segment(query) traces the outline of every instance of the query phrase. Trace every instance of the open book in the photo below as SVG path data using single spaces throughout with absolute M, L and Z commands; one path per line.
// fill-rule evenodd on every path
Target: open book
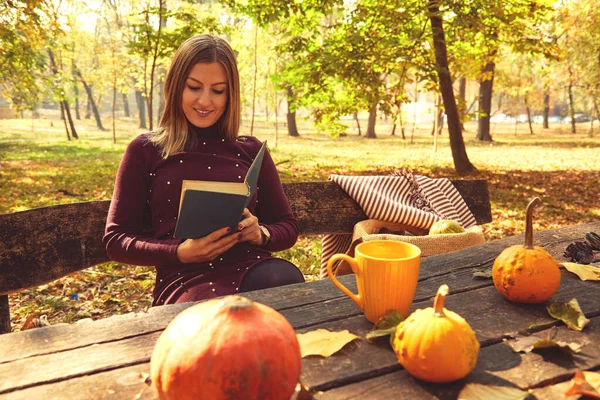
M 181 238 L 201 238 L 221 228 L 228 227 L 235 231 L 244 210 L 248 205 L 256 190 L 258 178 L 262 164 L 266 145 L 265 140 L 252 163 L 243 182 L 231 182 L 183 180 L 178 216 L 174 236 Z

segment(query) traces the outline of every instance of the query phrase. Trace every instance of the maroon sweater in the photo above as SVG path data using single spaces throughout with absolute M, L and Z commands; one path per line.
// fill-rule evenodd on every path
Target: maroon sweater
M 211 262 L 184 264 L 178 261 L 176 250 L 182 239 L 172 237 L 177 219 L 182 180 L 243 181 L 249 167 L 262 143 L 255 138 L 243 136 L 231 141 L 223 139 L 209 128 L 204 130 L 197 129 L 200 140 L 196 147 L 163 159 L 146 134 L 136 137 L 127 148 L 118 170 L 103 240 L 109 259 L 129 264 L 157 266 L 157 279 L 154 291 L 154 305 L 163 304 L 175 301 L 177 294 L 193 285 L 194 291 L 201 294 L 200 299 L 236 293 L 244 275 L 257 261 L 272 257 L 270 251 L 278 251 L 293 247 L 298 235 L 298 225 L 282 187 L 275 165 L 269 153 L 265 152 L 258 182 L 258 189 L 248 208 L 271 233 L 271 240 L 267 249 L 244 242 L 238 244 Z

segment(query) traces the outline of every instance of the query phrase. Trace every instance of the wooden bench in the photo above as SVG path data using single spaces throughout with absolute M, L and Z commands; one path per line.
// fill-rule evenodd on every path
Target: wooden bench
M 27 288 L 45 284 L 70 274 L 108 261 L 102 241 L 110 200 L 65 204 L 0 215 L 0 333 L 10 332 L 10 314 L 8 294 Z M 366 215 L 357 204 L 333 182 L 284 183 L 284 188 L 299 222 L 301 235 L 315 235 L 329 233 L 350 233 L 357 222 L 366 219 Z M 479 224 L 492 222 L 487 182 L 483 180 L 457 180 L 452 182 L 464 199 Z

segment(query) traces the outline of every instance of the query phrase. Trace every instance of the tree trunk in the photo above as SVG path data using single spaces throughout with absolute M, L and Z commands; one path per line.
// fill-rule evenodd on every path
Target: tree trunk
M 469 160 L 466 151 L 461 129 L 459 113 L 456 105 L 450 72 L 448 66 L 448 61 L 444 30 L 443 29 L 443 21 L 439 11 L 439 4 L 437 0 L 429 0 L 428 5 L 429 17 L 431 22 L 437 74 L 438 74 L 440 90 L 442 95 L 445 111 L 447 116 L 451 150 L 456 172 L 461 175 L 470 173 L 477 170 Z
M 76 118 L 77 120 L 81 120 L 79 108 L 79 93 L 77 81 L 75 78 L 73 81 L 73 86 L 75 101 L 75 112 Z
M 530 108 L 528 102 L 528 97 L 526 94 L 524 99 L 526 107 L 527 114 L 529 127 L 530 131 L 530 134 L 533 135 L 534 133 L 532 125 L 531 113 Z
M 69 132 L 67 128 L 67 119 L 71 130 L 71 136 L 76 139 L 78 138 L 70 111 L 68 103 L 66 100 L 61 98 L 60 102 L 61 106 L 61 115 L 65 121 L 65 127 L 67 131 L 67 135 L 69 138 Z M 51 49 L 49 47 L 47 50 L 49 58 L 50 68 L 53 74 L 58 78 L 58 69 L 55 62 L 54 55 Z
M 253 134 L 255 114 L 256 98 L 256 94 L 257 72 L 257 51 L 258 29 L 258 25 L 255 26 L 254 49 L 254 72 L 253 79 L 252 102 L 252 114 L 251 119 L 250 136 L 254 135 Z
M 117 93 L 116 80 L 116 76 L 114 76 L 113 83 L 113 88 L 112 109 L 112 125 L 113 139 L 113 143 L 116 144 L 116 107 Z
M 405 123 L 402 117 L 402 113 L 401 106 L 402 108 L 402 103 L 400 103 L 398 107 L 398 115 L 401 131 L 401 136 L 404 141 L 406 139 L 405 132 Z
M 292 86 L 288 86 L 287 91 L 287 96 L 288 110 L 287 115 L 288 135 L 294 137 L 298 137 L 300 136 L 298 132 L 296 121 L 295 102 L 294 94 Z
M 480 141 L 487 141 L 491 142 L 492 138 L 490 132 L 490 122 L 494 75 L 495 63 L 491 61 L 486 64 L 483 70 L 484 75 L 492 74 L 491 76 L 480 83 L 479 96 L 479 113 L 478 130 L 476 138 Z
M 594 117 L 592 115 L 592 121 L 593 121 L 595 117 L 596 119 L 597 117 L 599 122 L 600 120 L 600 109 L 598 109 L 598 102 L 596 101 L 596 97 L 594 97 L 594 108 L 596 111 L 596 116 Z M 594 134 L 593 130 L 592 132 L 592 136 Z
M 569 111 L 571 119 L 571 131 L 574 135 L 576 133 L 576 129 L 574 113 L 574 104 L 572 86 L 573 88 L 573 75 L 571 67 L 569 65 L 568 69 L 569 75 L 569 80 L 567 88 L 568 92 L 569 106 Z
M 127 94 L 123 93 L 122 94 L 122 98 L 124 110 L 124 116 L 129 118 L 131 116 L 129 107 L 128 98 Z
M 443 115 L 444 115 L 442 107 L 442 99 L 441 95 L 436 95 L 436 98 L 434 110 L 434 121 L 431 134 L 432 136 L 437 135 L 441 135 L 443 124 Z
M 161 78 L 158 85 L 159 91 L 159 102 L 157 110 L 157 119 L 156 117 L 157 124 L 159 124 L 162 118 L 166 104 L 165 105 L 164 92 L 164 80 L 165 79 Z
M 99 130 L 103 131 L 107 130 L 103 126 L 101 120 L 100 114 L 93 97 L 92 87 L 86 82 L 78 68 L 74 65 L 74 71 L 77 76 L 82 83 L 86 91 L 88 99 L 88 103 L 91 107 L 93 113 Z
M 67 120 L 69 124 L 71 130 L 71 134 L 73 138 L 77 139 L 79 138 L 77 133 L 75 127 L 68 102 L 65 100 L 63 100 L 63 103 Z
M 549 105 L 550 99 L 549 88 L 544 88 L 543 107 L 543 128 L 545 129 L 549 129 L 549 123 L 548 119 L 549 115 Z
M 86 110 L 84 118 L 86 119 L 90 119 L 91 117 L 91 107 L 89 97 L 86 102 Z
M 356 112 L 354 113 L 353 114 L 353 118 L 355 121 L 357 125 L 358 132 L 358 136 L 360 136 L 362 135 L 360 123 L 358 117 L 358 113 Z
M 146 111 L 145 105 L 145 101 L 143 97 L 142 92 L 136 89 L 135 93 L 136 101 L 138 109 L 139 123 L 139 128 L 146 129 L 147 129 L 146 120 L 145 109 Z
M 63 120 L 68 141 L 71 141 L 71 137 L 69 131 L 65 116 L 64 106 L 62 101 L 59 101 L 61 113 L 61 119 Z
M 466 77 L 460 77 L 459 84 L 459 113 L 461 124 L 461 130 L 465 132 L 464 123 L 466 116 L 466 88 L 467 82 Z
M 155 71 L 157 66 L 157 62 L 159 54 L 159 50 L 162 31 L 165 24 L 164 15 L 166 4 L 166 0 L 160 0 L 158 12 L 159 16 L 159 24 L 156 35 L 154 46 L 152 53 L 152 59 L 150 75 L 150 83 L 146 95 L 146 102 L 148 114 L 149 129 L 152 130 L 153 128 L 153 101 L 154 79 Z M 146 18 L 149 18 L 148 14 Z M 146 23 L 149 23 L 148 19 Z
M 374 101 L 370 108 L 369 113 L 367 129 L 365 134 L 365 138 L 375 138 L 377 137 L 375 131 L 376 120 L 377 114 L 378 100 L 377 100 L 375 101 Z

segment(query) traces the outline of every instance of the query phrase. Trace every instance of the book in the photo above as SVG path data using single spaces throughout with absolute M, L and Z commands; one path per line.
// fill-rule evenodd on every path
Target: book
M 264 141 L 259 151 L 255 157 L 245 177 L 244 182 L 231 182 L 188 180 L 183 180 L 180 199 L 179 211 L 174 236 L 185 239 L 192 238 L 201 238 L 221 228 L 228 227 L 235 231 L 242 216 L 243 211 L 248 205 L 256 190 L 258 180 L 266 146 L 266 141 Z

